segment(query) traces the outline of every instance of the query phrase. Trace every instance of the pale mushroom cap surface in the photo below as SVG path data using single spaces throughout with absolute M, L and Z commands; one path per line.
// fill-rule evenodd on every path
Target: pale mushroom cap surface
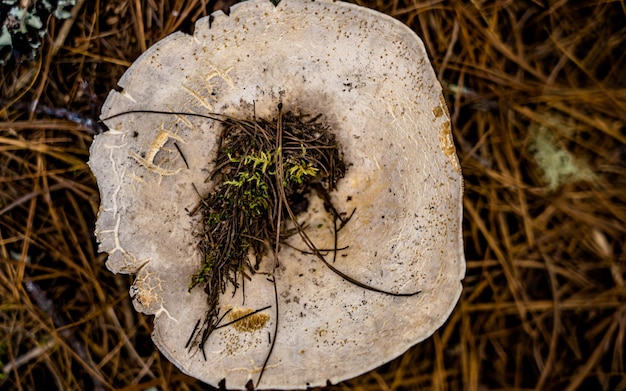
M 326 1 L 282 0 L 276 7 L 267 0 L 254 0 L 232 7 L 230 17 L 217 12 L 209 28 L 209 18 L 199 19 L 193 36 L 176 32 L 149 48 L 120 79 L 121 92 L 111 92 L 101 111 L 109 130 L 94 139 L 89 164 L 97 178 L 102 200 L 96 230 L 101 250 L 109 253 L 107 266 L 112 272 L 137 274 L 130 291 L 136 310 L 155 315 L 154 343 L 182 371 L 214 386 L 224 379 L 227 388 L 243 389 L 248 381 L 256 382 L 274 337 L 276 343 L 258 388 L 286 389 L 318 386 L 351 378 L 386 363 L 429 336 L 445 322 L 459 299 L 465 270 L 462 237 L 462 178 L 450 131 L 450 121 L 441 90 L 421 41 L 409 28 L 388 16 L 351 4 Z M 219 113 L 247 119 L 253 116 L 275 118 L 279 100 L 288 112 L 321 116 L 319 120 L 333 128 L 349 167 L 332 196 L 335 206 L 345 213 L 357 208 L 351 221 L 339 232 L 339 246 L 350 246 L 337 254 L 334 266 L 352 277 L 374 287 L 400 293 L 422 291 L 413 297 L 397 297 L 368 291 L 342 279 L 314 256 L 283 246 L 279 254 L 280 267 L 274 271 L 278 292 L 278 303 L 266 274 L 255 274 L 243 289 L 221 295 L 220 305 L 234 314 L 270 306 L 247 324 L 216 329 L 205 345 L 206 361 L 197 347 L 187 350 L 184 345 L 207 309 L 206 296 L 200 287 L 188 292 L 189 279 L 199 266 L 198 217 L 188 214 L 200 202 L 193 183 L 204 196 L 214 185 L 208 181 L 220 128 L 219 122 L 184 115 L 130 114 L 106 120 L 110 115 L 131 110 L 152 110 L 206 114 Z M 332 223 L 318 198 L 312 196 L 308 211 L 301 218 L 317 248 L 332 248 L 334 241 Z M 295 248 L 306 248 L 296 235 L 288 240 Z M 261 271 L 273 272 L 272 262 L 263 262 Z

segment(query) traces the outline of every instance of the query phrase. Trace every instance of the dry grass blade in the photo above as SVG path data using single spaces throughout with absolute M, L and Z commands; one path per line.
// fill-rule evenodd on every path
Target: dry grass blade
M 465 234 L 468 269 L 464 294 L 456 312 L 438 334 L 376 371 L 331 388 L 339 390 L 490 389 L 626 389 L 624 362 L 626 275 L 626 68 L 626 8 L 622 2 L 473 1 L 359 0 L 359 4 L 383 11 L 405 22 L 421 36 L 445 87 L 465 180 Z M 49 24 L 49 38 L 38 61 L 0 68 L 0 344 L 0 388 L 22 390 L 45 389 L 109 389 L 142 390 L 147 388 L 200 390 L 206 387 L 182 374 L 161 356 L 150 341 L 151 319 L 135 312 L 127 295 L 128 278 L 110 275 L 91 235 L 99 202 L 96 185 L 85 164 L 94 128 L 103 100 L 129 64 L 153 43 L 178 29 L 189 33 L 195 20 L 227 2 L 203 1 L 114 0 L 83 3 L 67 27 Z M 44 295 L 37 301 L 26 285 L 34 283 Z

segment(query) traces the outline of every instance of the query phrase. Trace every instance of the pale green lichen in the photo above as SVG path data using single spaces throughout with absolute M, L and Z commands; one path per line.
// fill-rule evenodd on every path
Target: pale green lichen
M 75 6 L 75 0 L 59 0 L 57 4 L 56 8 L 54 12 L 54 16 L 58 19 L 62 20 L 63 19 L 69 19 L 71 16 L 71 12 L 66 9 Z M 48 1 L 44 1 L 45 4 Z
M 559 144 L 554 132 L 547 126 L 534 124 L 529 128 L 532 138 L 529 148 L 543 175 L 543 179 L 546 184 L 547 190 L 554 191 L 564 184 L 585 180 L 594 180 L 594 173 L 582 157 L 576 157 L 570 152 Z M 568 126 L 558 121 L 558 119 L 552 118 L 556 126 Z
M 7 26 L 2 26 L 1 32 L 0 35 L 0 47 L 4 46 L 8 46 L 11 45 L 12 41 L 11 35 L 8 30 Z
M 43 38 L 47 32 L 46 22 L 52 14 L 58 19 L 67 19 L 71 17 L 70 8 L 75 5 L 75 0 L 37 0 L 29 2 L 19 2 L 15 0 L 1 0 L 0 5 L 0 65 L 7 63 L 12 56 L 18 62 L 35 59 L 39 54 Z

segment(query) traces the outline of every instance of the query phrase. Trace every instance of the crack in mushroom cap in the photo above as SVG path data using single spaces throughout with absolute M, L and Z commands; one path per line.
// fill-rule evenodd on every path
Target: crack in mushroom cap
M 109 130 L 94 139 L 89 164 L 97 178 L 102 200 L 96 230 L 101 250 L 109 253 L 107 266 L 112 272 L 137 274 L 130 291 L 136 310 L 155 315 L 154 343 L 182 371 L 214 386 L 225 378 L 227 388 L 243 389 L 250 379 L 256 383 L 273 337 L 276 343 L 259 388 L 305 388 L 339 382 L 380 366 L 431 335 L 449 316 L 460 296 L 465 269 L 462 240 L 462 179 L 451 136 L 449 117 L 441 89 L 420 39 L 399 21 L 374 11 L 346 3 L 326 1 L 283 0 L 276 7 L 267 0 L 254 0 L 233 6 L 229 17 L 218 11 L 210 27 L 208 17 L 197 21 L 194 36 L 175 32 L 147 50 L 120 79 L 121 92 L 111 92 L 101 111 Z M 187 293 L 190 277 L 199 266 L 198 217 L 188 215 L 200 200 L 192 184 L 205 196 L 213 187 L 208 179 L 221 125 L 215 121 L 183 115 L 136 113 L 105 120 L 113 114 L 131 110 L 157 110 L 170 112 L 215 113 L 251 118 L 254 110 L 259 117 L 273 118 L 280 99 L 286 111 L 321 117 L 337 136 L 349 168 L 332 196 L 336 207 L 345 213 L 357 208 L 353 219 L 339 232 L 339 247 L 350 246 L 338 254 L 334 266 L 367 285 L 395 292 L 422 292 L 414 297 L 396 297 L 368 291 L 343 280 L 314 257 L 283 246 L 279 254 L 280 267 L 274 272 L 278 291 L 279 327 L 274 337 L 275 307 L 273 287 L 265 275 L 255 274 L 243 289 L 221 295 L 220 306 L 244 313 L 267 306 L 261 321 L 249 320 L 255 327 L 227 327 L 214 331 L 205 346 L 206 362 L 197 348 L 184 349 L 197 321 L 206 315 L 206 295 L 199 288 Z M 304 216 L 308 233 L 318 248 L 333 248 L 332 223 L 319 199 L 313 197 Z M 288 239 L 295 248 L 307 248 L 298 237 Z M 261 271 L 271 271 L 271 261 L 264 260 Z

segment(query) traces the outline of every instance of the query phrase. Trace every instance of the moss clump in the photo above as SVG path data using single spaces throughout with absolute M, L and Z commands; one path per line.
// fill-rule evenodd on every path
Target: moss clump
M 236 290 L 243 278 L 258 271 L 260 262 L 270 249 L 276 248 L 276 242 L 288 235 L 283 223 L 289 215 L 287 208 L 293 213 L 303 209 L 307 193 L 313 188 L 327 192 L 335 189 L 337 181 L 345 175 L 345 165 L 335 138 L 328 128 L 314 121 L 307 121 L 304 117 L 287 114 L 275 121 L 226 119 L 219 143 L 214 171 L 211 176 L 215 183 L 214 190 L 201 201 L 201 208 L 203 229 L 200 244 L 203 255 L 201 265 L 191 279 L 189 290 L 199 285 L 203 286 L 208 298 L 209 309 L 202 344 L 219 319 L 219 297 L 231 284 Z

